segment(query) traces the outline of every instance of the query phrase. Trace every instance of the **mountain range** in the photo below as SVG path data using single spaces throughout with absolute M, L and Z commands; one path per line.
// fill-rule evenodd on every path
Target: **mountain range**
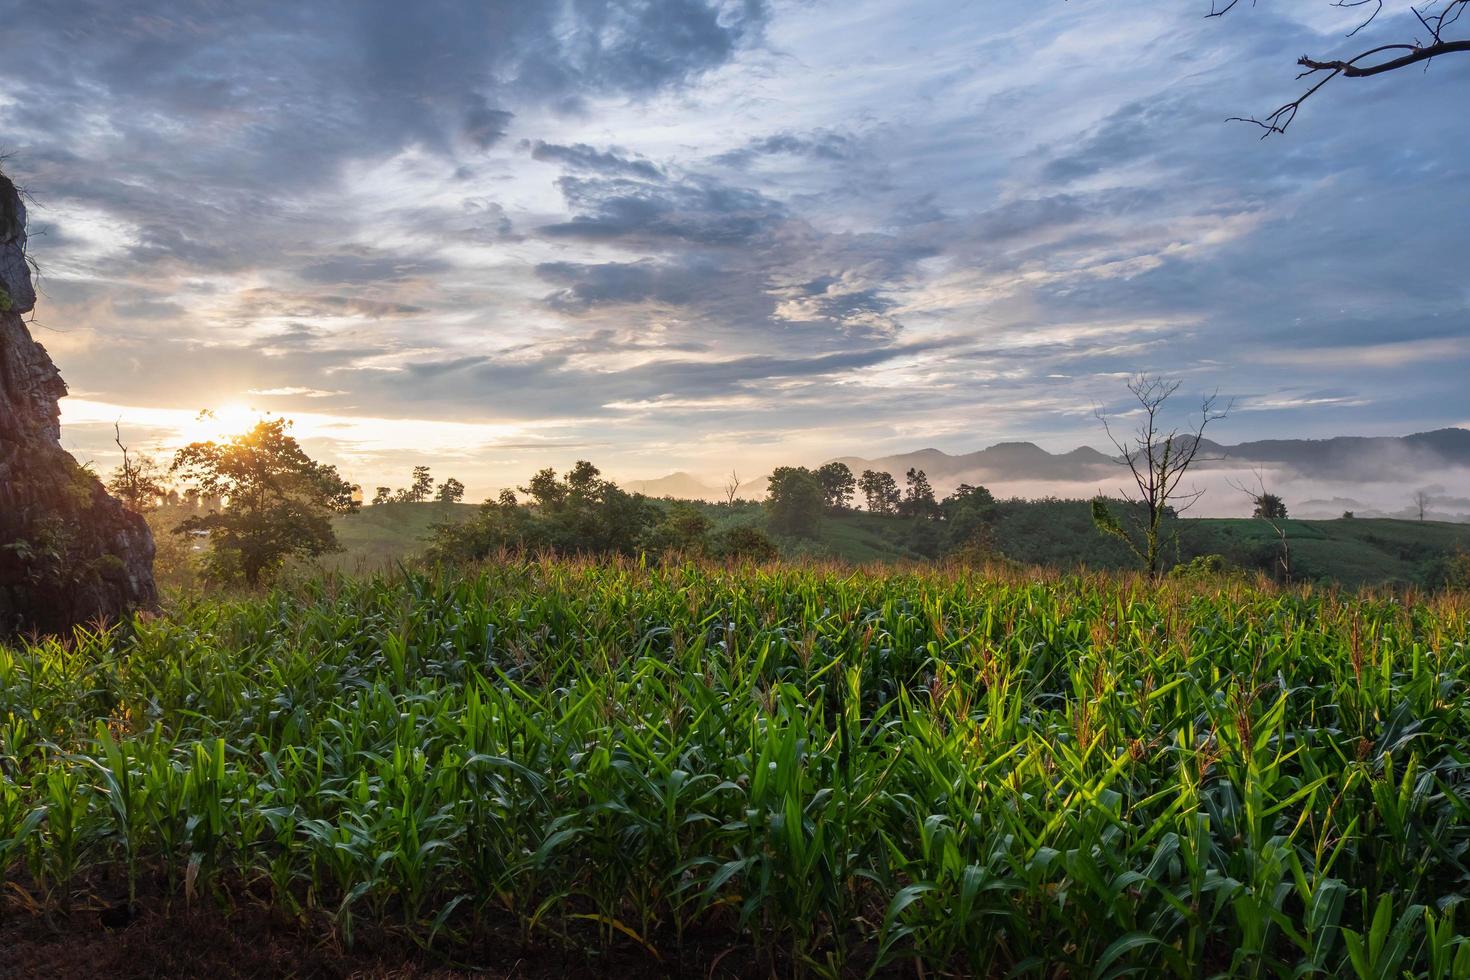
M 1277 439 L 1253 441 L 1230 445 L 1203 439 L 1198 470 L 1205 474 L 1262 469 L 1278 480 L 1312 481 L 1330 485 L 1335 497 L 1339 487 L 1373 483 L 1402 484 L 1452 480 L 1455 495 L 1470 496 L 1470 428 L 1447 428 L 1395 437 L 1344 436 L 1322 439 Z M 1070 492 L 1066 485 L 1116 481 L 1119 474 L 1119 458 L 1086 446 L 1055 454 L 1029 442 L 1002 442 L 971 453 L 951 454 L 933 448 L 869 458 L 855 455 L 836 457 L 857 475 L 867 468 L 892 473 L 901 486 L 908 468 L 923 470 L 939 494 L 947 493 L 960 483 L 1013 485 L 1056 484 Z M 652 496 L 715 500 L 725 499 L 725 491 L 683 471 L 655 479 L 626 481 L 624 488 Z M 746 499 L 764 496 L 766 477 L 741 483 L 736 496 Z M 1318 499 L 1308 503 L 1328 505 L 1330 501 Z M 1436 487 L 1442 493 L 1451 494 L 1444 486 Z

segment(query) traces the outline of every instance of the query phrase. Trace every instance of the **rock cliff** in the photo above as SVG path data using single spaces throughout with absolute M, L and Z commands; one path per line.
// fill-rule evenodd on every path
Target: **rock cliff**
M 0 173 L 0 637 L 13 630 L 64 632 L 77 625 L 116 620 L 134 609 L 151 607 L 157 599 L 152 570 L 154 543 L 145 521 L 108 495 L 101 483 L 60 447 L 58 400 L 68 391 L 45 349 L 33 339 L 22 315 L 32 310 L 36 299 L 26 255 L 26 209 L 12 182 Z

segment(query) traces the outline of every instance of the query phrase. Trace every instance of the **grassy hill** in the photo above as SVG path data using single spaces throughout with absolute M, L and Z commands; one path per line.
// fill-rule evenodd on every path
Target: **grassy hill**
M 421 554 L 436 524 L 468 519 L 476 512 L 477 504 L 420 503 L 390 503 L 364 507 L 358 513 L 334 518 L 334 529 L 344 551 L 322 558 L 323 567 L 345 571 L 377 571 L 391 566 L 396 562 Z
M 1470 550 L 1470 525 L 1385 519 L 1286 520 L 1293 580 L 1335 582 L 1348 586 L 1420 583 L 1435 559 L 1459 549 Z M 1134 561 L 1124 544 L 1096 532 L 1085 501 L 1001 501 L 995 529 L 995 548 L 1001 555 L 1027 564 L 1112 570 L 1132 568 Z M 321 560 L 324 567 L 347 571 L 378 571 L 422 552 L 435 524 L 472 517 L 476 508 L 472 504 L 394 503 L 363 508 L 358 514 L 337 518 L 335 526 L 344 550 Z M 852 512 L 826 517 L 814 538 L 777 538 L 783 558 L 831 558 L 857 563 L 923 559 L 935 553 L 933 527 L 902 518 Z M 1271 526 L 1260 520 L 1199 518 L 1175 521 L 1170 561 L 1187 561 L 1198 555 L 1218 554 L 1240 568 L 1272 570 L 1280 558 L 1280 542 Z M 711 519 L 714 532 L 744 524 L 764 527 L 764 511 L 758 503 L 740 501 L 733 505 L 695 504 Z
M 1284 520 L 1293 578 L 1301 580 L 1333 580 L 1349 586 L 1383 583 L 1419 583 L 1427 565 L 1440 556 L 1461 549 L 1470 550 L 1470 524 L 1423 521 L 1377 519 Z M 1183 536 L 1194 554 L 1220 554 L 1243 566 L 1275 560 L 1281 546 L 1274 530 L 1265 521 L 1245 519 L 1201 519 L 1182 522 L 1187 528 Z

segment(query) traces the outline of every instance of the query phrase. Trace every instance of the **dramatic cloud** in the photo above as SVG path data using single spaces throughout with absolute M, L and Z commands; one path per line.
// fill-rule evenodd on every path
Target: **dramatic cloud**
M 1470 421 L 1470 295 L 1456 260 L 1470 245 L 1470 130 L 1462 120 L 1470 58 L 1366 82 L 1340 80 L 1312 99 L 1284 140 L 1224 118 L 1263 113 L 1297 92 L 1292 64 L 1301 51 L 1336 51 L 1353 17 L 1324 0 L 1296 0 L 1206 21 L 1207 2 L 1055 4 L 804 0 L 481 0 L 266 2 L 53 0 L 7 14 L 0 115 L 8 168 L 35 194 L 33 251 L 44 273 L 35 329 L 74 388 L 63 419 L 77 452 L 108 466 L 113 419 L 160 443 L 195 431 L 200 407 L 295 415 L 313 444 L 367 485 L 397 481 L 422 452 L 448 457 L 475 495 L 587 454 L 617 476 L 705 473 L 935 446 L 961 453 L 1001 439 L 1034 439 L 1055 450 L 1099 441 L 1092 408 L 1124 409 L 1122 376 L 1157 370 L 1238 399 L 1223 439 L 1398 433 Z M 1409 7 L 1390 3 L 1358 41 L 1405 34 Z M 1444 485 L 1445 508 L 1462 507 L 1467 488 Z M 1370 497 L 1324 486 L 1322 499 Z

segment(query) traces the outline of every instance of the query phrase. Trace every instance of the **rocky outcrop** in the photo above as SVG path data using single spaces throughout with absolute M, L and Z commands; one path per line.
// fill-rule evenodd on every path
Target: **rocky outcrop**
M 13 630 L 66 631 L 79 624 L 118 620 L 134 609 L 151 607 L 157 599 L 152 570 L 154 543 L 145 521 L 108 495 L 101 483 L 60 447 L 58 400 L 68 391 L 45 349 L 33 339 L 22 315 L 32 310 L 36 299 L 26 255 L 25 206 L 11 181 L 0 173 L 0 637 Z

